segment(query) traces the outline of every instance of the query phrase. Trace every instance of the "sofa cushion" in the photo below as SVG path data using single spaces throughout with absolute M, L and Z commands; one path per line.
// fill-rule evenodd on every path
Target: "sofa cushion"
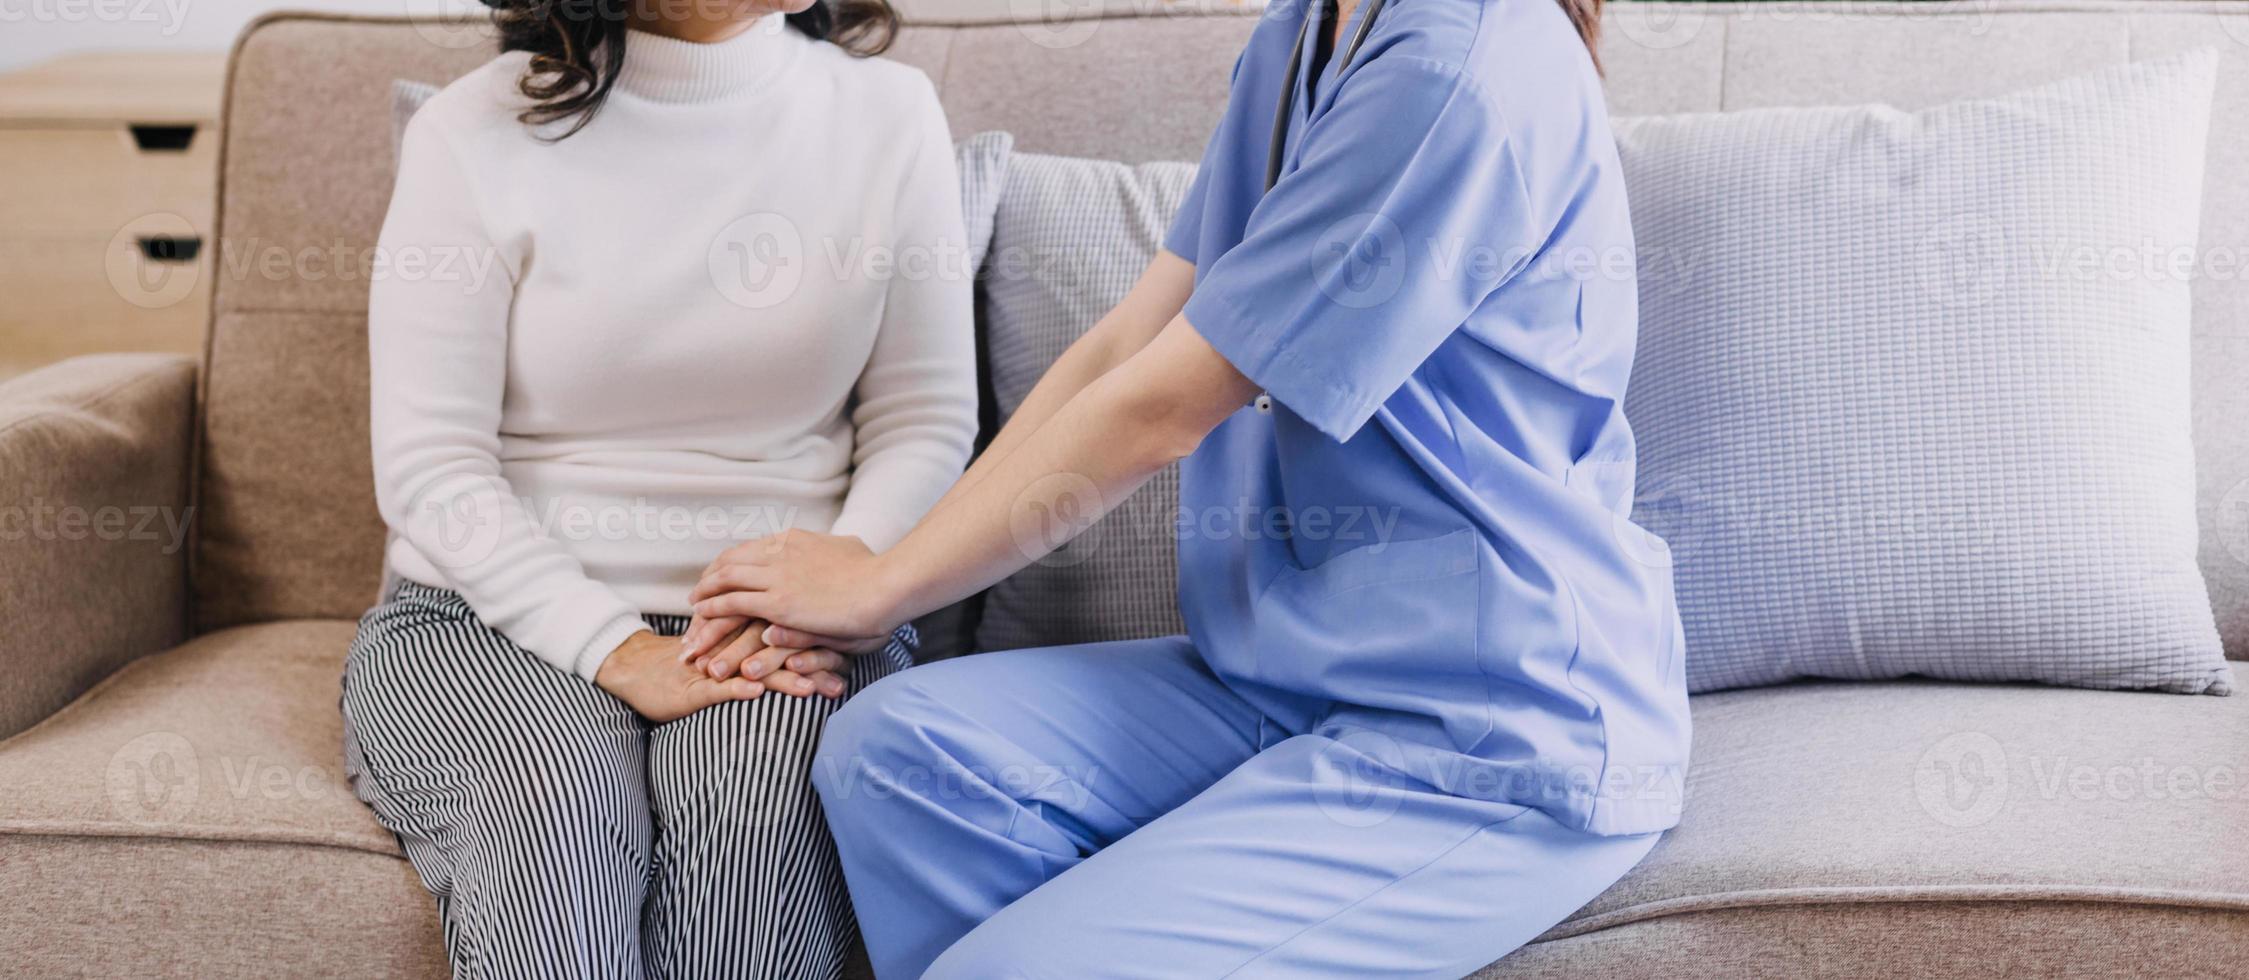
M 81 357 L 13 378 L 0 389 L 0 569 L 0 687 L 0 739 L 27 728 L 134 658 L 180 640 L 186 596 L 184 541 L 192 512 L 188 498 L 194 365 L 173 354 L 105 354 Z
M 339 678 L 354 624 L 334 621 L 282 623 L 223 631 L 131 664 L 54 716 L 0 746 L 0 956 L 10 972 L 62 976 L 326 976 L 343 964 L 355 975 L 443 975 L 442 941 L 432 903 L 390 836 L 354 797 L 341 771 Z
M 2224 694 L 2229 677 L 2200 568 L 2189 389 L 2191 282 L 2181 260 L 2194 250 L 2217 52 L 2207 50 L 2107 69 L 1995 99 L 1956 102 L 1914 113 L 1881 106 L 1807 107 L 1619 119 L 1616 133 L 1640 252 L 1640 344 L 1625 408 L 1640 439 L 1636 521 L 1671 543 L 1687 644 L 1687 685 L 1696 692 L 1807 677 L 1867 679 L 1913 676 Z
M 1806 975 L 1848 961 L 1857 975 L 1913 975 L 1987 953 L 1975 973 L 2044 975 L 2127 962 L 2146 975 L 2224 975 L 2249 941 L 2249 747 L 2249 698 L 2179 698 L 2158 694 L 1913 681 L 1865 684 L 1809 683 L 1696 696 L 1695 741 L 1682 823 L 1622 882 L 1487 976 L 1529 976 L 1567 966 L 1610 975 Z M 2150 938 L 2167 934 L 2195 937 L 2173 944 Z
M 2210 975 L 2248 941 L 2249 700 L 1922 682 L 1796 684 L 1697 697 L 1697 740 L 1684 820 L 1629 877 L 1487 975 L 1517 977 L 1572 971 L 1611 975 L 1797 975 L 1845 960 L 1958 971 L 1963 963 L 2007 964 L 2034 973 L 2129 961 L 2156 972 Z M 442 947 L 433 905 L 389 836 L 353 796 L 340 770 L 339 675 L 353 624 L 326 620 L 225 630 L 130 666 L 48 721 L 0 746 L 0 958 L 35 974 L 272 976 L 348 964 L 353 975 L 443 975 Z M 2120 934 L 2181 939 L 2114 942 Z

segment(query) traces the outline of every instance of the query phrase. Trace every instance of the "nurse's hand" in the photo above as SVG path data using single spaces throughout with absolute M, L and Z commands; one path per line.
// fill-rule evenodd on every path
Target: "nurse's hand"
M 691 593 L 696 617 L 711 620 L 733 617 L 767 620 L 779 629 L 767 632 L 772 639 L 819 640 L 826 649 L 855 653 L 878 648 L 900 618 L 894 610 L 881 561 L 859 538 L 790 530 L 730 548 L 710 567 Z M 690 656 L 707 637 L 690 635 Z
M 840 699 L 846 687 L 842 674 L 847 666 L 844 656 L 828 650 L 773 645 L 765 638 L 768 625 L 762 621 L 748 621 L 732 635 L 726 638 L 710 656 L 691 661 L 696 669 L 718 681 L 737 677 L 761 683 L 768 691 L 799 697 L 822 696 Z

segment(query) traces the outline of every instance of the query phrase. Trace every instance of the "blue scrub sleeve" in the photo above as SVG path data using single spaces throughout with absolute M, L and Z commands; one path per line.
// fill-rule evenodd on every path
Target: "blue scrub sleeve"
M 1219 175 L 1229 173 L 1237 166 L 1232 155 L 1242 143 L 1239 134 L 1245 125 L 1245 101 L 1239 97 L 1229 98 L 1227 109 L 1215 125 L 1194 179 L 1163 240 L 1162 248 L 1192 263 L 1196 263 L 1210 190 L 1209 183 Z M 1242 66 L 1254 46 L 1254 42 L 1238 55 L 1230 76 L 1230 86 L 1238 88 Z
M 1212 139 L 1196 175 L 1163 240 L 1162 248 L 1194 265 L 1196 260 L 1209 190 L 1207 183 L 1225 162 L 1215 159 L 1220 153 L 1220 137 L 1225 135 L 1223 120 L 1219 129 Z
M 1183 315 L 1235 367 L 1299 416 L 1338 441 L 1348 440 L 1492 292 L 1526 265 L 1547 237 L 1547 228 L 1535 219 L 1520 168 L 1497 105 L 1458 67 L 1394 55 L 1370 60 L 1344 80 L 1334 102 L 1303 134 L 1299 163 L 1253 209 L 1242 241 L 1203 268 Z

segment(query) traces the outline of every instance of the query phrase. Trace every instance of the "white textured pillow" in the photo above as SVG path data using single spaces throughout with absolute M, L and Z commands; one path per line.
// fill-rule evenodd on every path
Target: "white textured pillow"
M 1688 642 L 1689 687 L 1699 691 L 1814 677 L 1868 679 L 1907 676 L 2228 694 L 2228 676 L 2196 557 L 2197 533 L 2188 392 L 2189 279 L 2170 262 L 2194 249 L 2217 55 L 2207 52 L 2122 67 L 2008 96 L 1909 113 L 1881 107 L 1783 109 L 1618 121 L 1641 258 L 1641 343 L 1626 408 L 1641 438 L 1637 520 L 1672 543 Z

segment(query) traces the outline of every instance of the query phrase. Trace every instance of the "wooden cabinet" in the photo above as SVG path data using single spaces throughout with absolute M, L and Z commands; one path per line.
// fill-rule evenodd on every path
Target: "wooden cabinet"
M 224 54 L 110 53 L 68 57 L 0 76 L 0 378 L 79 353 L 124 350 L 199 351 L 208 314 L 210 282 L 218 259 L 210 243 L 219 138 L 217 127 L 225 66 Z

